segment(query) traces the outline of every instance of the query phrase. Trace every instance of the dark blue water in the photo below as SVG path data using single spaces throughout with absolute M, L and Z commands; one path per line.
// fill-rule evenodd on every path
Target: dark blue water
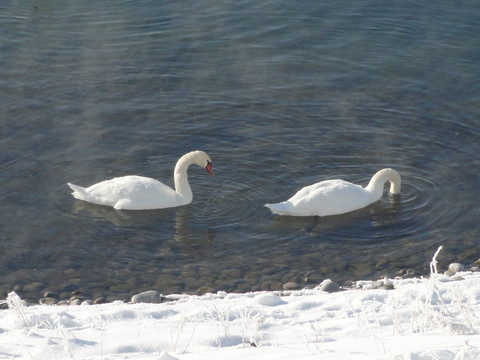
M 79 289 L 96 296 L 121 299 L 141 290 L 154 289 L 164 292 L 277 290 L 291 280 L 307 286 L 328 277 L 340 283 L 357 279 L 374 279 L 410 268 L 427 275 L 429 260 L 441 244 L 440 268 L 455 260 L 469 265 L 480 257 L 479 201 L 480 83 L 480 6 L 475 2 L 367 1 L 288 2 L 267 0 L 222 2 L 92 1 L 3 1 L 0 7 L 0 295 L 15 289 L 25 297 L 36 300 L 47 289 L 61 293 Z M 203 169 L 190 167 L 189 176 L 194 195 L 193 204 L 175 209 L 129 212 L 79 202 L 71 197 L 67 181 L 86 186 L 108 178 L 130 174 L 154 177 L 173 187 L 173 169 L 179 156 L 198 148 L 210 154 L 216 175 L 213 179 Z M 403 187 L 399 198 L 384 196 L 380 202 L 351 214 L 325 218 L 274 217 L 262 204 L 285 200 L 303 186 L 330 178 L 341 178 L 364 185 L 382 167 L 393 167 L 402 175 Z

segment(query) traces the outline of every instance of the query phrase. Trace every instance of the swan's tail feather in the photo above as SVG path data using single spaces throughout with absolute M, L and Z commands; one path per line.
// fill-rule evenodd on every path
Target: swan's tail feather
M 73 190 L 72 196 L 77 199 L 81 200 L 88 201 L 89 195 L 85 188 L 79 186 L 71 183 L 67 183 L 69 187 Z
M 272 212 L 273 213 L 281 215 L 291 215 L 291 209 L 292 205 L 289 201 L 284 201 L 284 202 L 272 204 L 265 204 L 265 206 L 269 208 Z

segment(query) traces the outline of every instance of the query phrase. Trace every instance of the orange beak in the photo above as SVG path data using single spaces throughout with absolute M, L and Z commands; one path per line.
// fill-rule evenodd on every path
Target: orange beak
M 211 174 L 209 175 L 214 176 L 214 174 L 212 168 L 212 164 L 209 160 L 206 167 L 206 170 Z

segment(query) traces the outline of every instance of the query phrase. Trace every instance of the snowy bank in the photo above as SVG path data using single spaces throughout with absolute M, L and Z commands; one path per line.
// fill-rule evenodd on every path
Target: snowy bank
M 179 295 L 177 300 L 156 304 L 126 304 L 121 302 L 99 305 L 69 306 L 49 306 L 45 305 L 25 306 L 14 292 L 7 299 L 9 309 L 0 311 L 0 358 L 43 359 L 227 359 L 394 359 L 480 359 L 480 273 L 463 272 L 451 277 L 439 275 L 430 278 L 391 280 L 394 290 L 377 289 L 369 290 L 370 281 L 358 283 L 365 289 L 328 293 L 318 290 L 293 291 L 279 295 L 267 292 L 240 294 L 217 293 L 200 296 Z

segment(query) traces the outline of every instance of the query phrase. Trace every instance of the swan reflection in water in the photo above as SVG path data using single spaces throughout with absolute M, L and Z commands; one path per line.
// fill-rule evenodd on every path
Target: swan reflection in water
M 150 231 L 158 231 L 161 237 L 174 231 L 173 238 L 176 242 L 185 246 L 198 245 L 200 235 L 202 244 L 207 245 L 214 239 L 215 235 L 214 229 L 209 227 L 201 232 L 207 235 L 193 234 L 191 230 L 191 217 L 192 209 L 191 205 L 182 206 L 174 208 L 144 211 L 116 210 L 111 207 L 93 204 L 81 201 L 74 204 L 72 210 L 72 214 L 84 217 L 86 213 L 89 218 L 93 218 L 97 220 L 106 220 L 118 227 L 123 228 L 132 227 L 146 229 Z M 173 216 L 175 216 L 175 222 L 173 227 Z

